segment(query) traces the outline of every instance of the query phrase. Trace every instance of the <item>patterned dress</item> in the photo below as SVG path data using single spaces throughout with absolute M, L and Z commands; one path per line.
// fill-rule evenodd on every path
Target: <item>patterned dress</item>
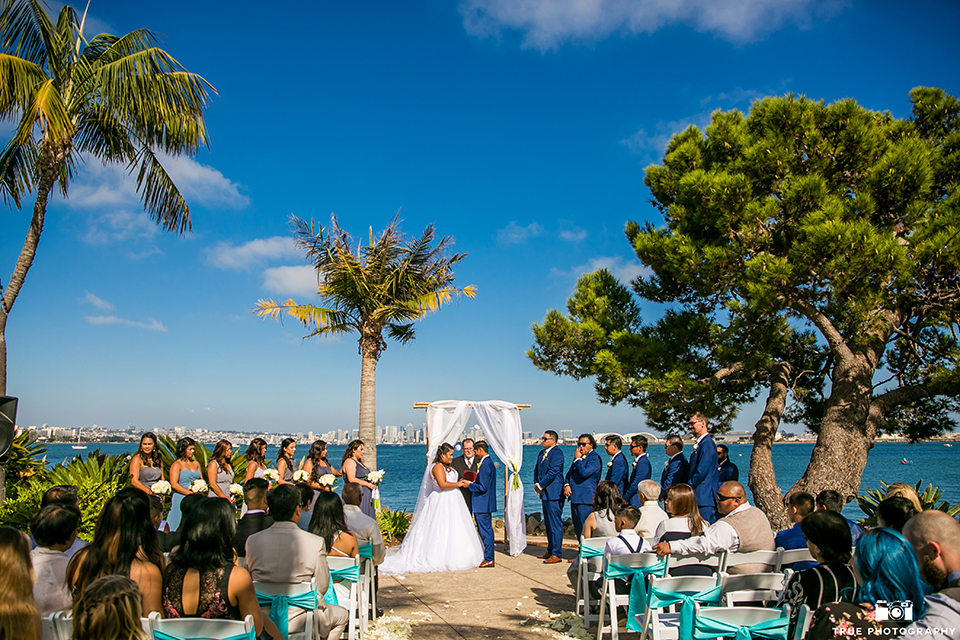
M 228 590 L 229 578 L 234 566 L 231 562 L 213 570 L 200 573 L 200 589 L 199 600 L 196 612 L 188 614 L 184 612 L 183 601 L 183 584 L 188 568 L 173 564 L 168 565 L 163 575 L 163 609 L 165 617 L 172 618 L 197 617 L 201 618 L 241 620 L 239 607 L 230 604 Z

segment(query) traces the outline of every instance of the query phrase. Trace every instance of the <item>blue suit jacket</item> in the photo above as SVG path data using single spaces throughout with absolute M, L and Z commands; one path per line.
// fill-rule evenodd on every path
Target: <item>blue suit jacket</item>
M 720 484 L 729 481 L 738 481 L 739 477 L 739 471 L 737 466 L 728 459 L 728 460 L 721 464 L 718 470 L 718 480 Z
M 688 475 L 688 464 L 682 452 L 669 460 L 661 475 L 661 490 L 660 500 L 664 500 L 667 489 L 675 484 L 686 483 Z
M 717 447 L 711 436 L 707 434 L 698 443 L 691 455 L 689 463 L 689 474 L 687 483 L 693 488 L 697 501 L 698 506 L 714 506 L 716 493 L 720 486 L 718 468 Z
M 592 504 L 596 492 L 596 488 L 601 476 L 602 466 L 601 458 L 595 451 L 591 452 L 579 459 L 575 459 L 566 476 L 566 485 L 570 485 L 571 491 L 570 504 Z
M 622 496 L 626 493 L 629 476 L 629 465 L 624 454 L 620 451 L 610 459 L 612 463 L 608 468 L 605 480 L 610 481 L 617 485 Z
M 564 479 L 563 474 L 564 456 L 559 447 L 554 446 L 548 451 L 541 451 L 538 455 L 534 471 L 534 483 L 539 485 L 543 491 L 540 495 L 541 500 L 560 501 Z
M 651 464 L 648 457 L 645 453 L 634 460 L 626 493 L 624 495 L 624 500 L 638 508 L 641 506 L 638 493 L 638 486 L 639 482 L 650 478 L 652 473 Z
M 488 454 L 481 461 L 477 470 L 477 480 L 469 485 L 470 491 L 474 494 L 472 500 L 472 509 L 474 513 L 492 513 L 497 510 L 496 485 L 496 475 L 492 458 Z

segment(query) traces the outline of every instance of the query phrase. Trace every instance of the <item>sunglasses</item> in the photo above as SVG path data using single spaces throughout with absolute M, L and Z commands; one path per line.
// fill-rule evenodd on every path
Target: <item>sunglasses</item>
M 579 447 L 586 446 L 590 446 L 590 443 L 588 442 L 579 442 L 578 445 Z
M 728 500 L 736 499 L 738 497 L 734 496 L 725 496 L 721 494 L 716 494 L 716 498 L 718 502 L 722 502 Z

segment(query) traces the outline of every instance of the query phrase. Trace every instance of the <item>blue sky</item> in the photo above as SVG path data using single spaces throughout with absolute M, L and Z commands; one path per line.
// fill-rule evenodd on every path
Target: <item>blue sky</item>
M 530 327 L 550 309 L 563 306 L 579 275 L 604 265 L 625 281 L 641 271 L 622 233 L 626 220 L 659 222 L 643 182 L 643 167 L 657 161 L 669 137 L 689 124 L 705 125 L 714 109 L 748 109 L 752 99 L 792 92 L 829 102 L 852 96 L 866 107 L 909 116 L 908 91 L 922 84 L 960 93 L 960 44 L 955 36 L 960 6 L 953 2 L 766 0 L 613 1 L 483 0 L 407 2 L 223 3 L 92 1 L 90 31 L 122 34 L 144 26 L 162 34 L 167 51 L 218 89 L 207 115 L 212 147 L 195 158 L 170 158 L 169 169 L 191 205 L 194 233 L 181 237 L 160 232 L 143 214 L 132 179 L 120 169 L 89 161 L 71 186 L 70 199 L 52 201 L 37 258 L 8 322 L 8 394 L 20 397 L 19 424 L 213 428 L 290 432 L 354 427 L 357 422 L 360 363 L 354 338 L 302 341 L 303 327 L 258 320 L 250 312 L 260 297 L 288 297 L 311 302 L 311 276 L 290 245 L 290 214 L 326 223 L 331 213 L 356 237 L 384 227 L 401 206 L 404 231 L 417 235 L 430 222 L 468 255 L 457 271 L 459 285 L 475 284 L 479 294 L 424 320 L 410 345 L 390 344 L 377 369 L 378 424 L 422 424 L 425 414 L 410 407 L 415 400 L 500 399 L 533 404 L 523 415 L 525 429 L 633 430 L 644 426 L 640 410 L 598 404 L 589 381 L 576 382 L 536 370 L 524 356 L 532 341 Z M 29 223 L 30 197 L 23 211 L 9 210 L 0 218 L 0 277 L 6 286 Z M 748 429 L 759 415 L 748 408 L 737 426 Z

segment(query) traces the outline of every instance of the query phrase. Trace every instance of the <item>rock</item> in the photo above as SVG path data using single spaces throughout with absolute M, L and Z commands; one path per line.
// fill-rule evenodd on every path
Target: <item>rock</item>
M 537 529 L 546 531 L 542 521 L 542 517 L 540 512 L 536 512 L 528 515 L 526 519 L 526 531 L 527 535 L 537 535 Z
M 574 527 L 572 519 L 567 519 L 563 524 L 563 536 L 566 538 L 576 538 Z

